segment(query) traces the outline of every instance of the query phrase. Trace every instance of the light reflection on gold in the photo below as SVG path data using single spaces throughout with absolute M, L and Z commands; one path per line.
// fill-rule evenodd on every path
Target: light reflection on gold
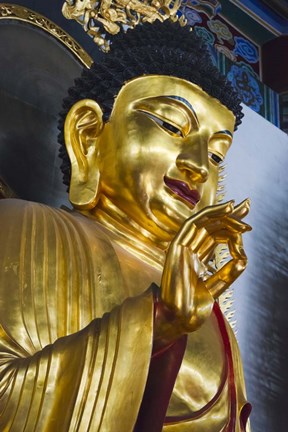
M 215 300 L 244 271 L 247 261 L 242 244 L 242 234 L 251 228 L 242 221 L 249 210 L 248 200 L 235 207 L 233 201 L 215 206 L 219 168 L 212 154 L 224 158 L 230 146 L 235 116 L 225 107 L 205 93 L 196 85 L 175 77 L 153 75 L 137 78 L 125 84 L 118 94 L 109 122 L 103 123 L 101 108 L 95 100 L 78 101 L 70 110 L 65 125 L 65 138 L 72 166 L 70 199 L 77 211 L 67 212 L 17 200 L 1 202 L 0 260 L 1 342 L 1 430 L 56 431 L 96 430 L 107 431 L 132 431 L 140 408 L 148 372 L 153 340 L 155 350 L 159 349 L 185 333 L 189 333 L 188 344 L 168 410 L 167 416 L 187 416 L 185 421 L 174 421 L 164 426 L 165 431 L 220 432 L 229 423 L 230 411 L 227 366 L 222 337 L 215 315 L 212 310 Z M 232 330 L 227 326 L 233 357 L 237 411 L 236 432 L 240 432 L 240 411 L 246 400 L 241 362 Z M 153 327 L 153 297 L 149 287 L 153 282 L 160 286 L 162 302 L 168 307 L 173 317 L 169 322 L 157 318 Z M 209 273 L 209 262 L 218 244 L 227 244 L 231 260 L 219 270 Z

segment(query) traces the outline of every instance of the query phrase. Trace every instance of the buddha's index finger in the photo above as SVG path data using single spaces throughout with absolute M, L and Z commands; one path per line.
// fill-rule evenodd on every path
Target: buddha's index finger
M 198 230 L 208 225 L 213 220 L 220 218 L 224 218 L 233 212 L 234 206 L 234 201 L 230 201 L 223 204 L 212 206 L 207 207 L 201 210 L 200 212 L 186 220 L 175 237 L 173 241 L 175 245 L 178 244 L 184 246 L 189 246 L 193 241 L 195 237 Z

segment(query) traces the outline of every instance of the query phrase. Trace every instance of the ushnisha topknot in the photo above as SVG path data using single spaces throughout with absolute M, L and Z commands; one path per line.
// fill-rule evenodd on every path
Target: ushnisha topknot
M 69 186 L 71 173 L 70 162 L 65 148 L 63 128 L 66 116 L 73 104 L 82 99 L 88 98 L 96 100 L 102 108 L 104 121 L 109 119 L 114 104 L 114 100 L 124 83 L 133 78 L 152 74 L 174 76 L 181 78 L 196 84 L 234 113 L 236 119 L 235 124 L 235 131 L 241 122 L 243 116 L 240 98 L 230 83 L 218 70 L 212 63 L 211 56 L 204 41 L 187 27 L 182 27 L 177 23 L 172 23 L 167 21 L 163 23 L 144 24 L 126 33 L 122 32 L 114 37 L 110 52 L 104 56 L 99 63 L 92 65 L 91 69 L 83 70 L 81 77 L 75 80 L 75 85 L 68 90 L 68 97 L 63 100 L 63 110 L 60 114 L 59 125 L 60 132 L 59 137 L 59 142 L 61 146 L 60 155 L 62 161 L 63 183 Z

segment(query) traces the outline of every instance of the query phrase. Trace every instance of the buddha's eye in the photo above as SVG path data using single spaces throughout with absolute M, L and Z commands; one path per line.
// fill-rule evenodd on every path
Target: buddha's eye
M 149 117 L 155 122 L 163 129 L 170 134 L 170 135 L 175 136 L 183 137 L 183 134 L 181 130 L 177 127 L 166 121 L 165 121 L 158 117 L 150 113 L 146 112 L 145 114 Z
M 169 132 L 170 132 L 174 135 L 180 136 L 184 136 L 183 135 L 180 129 L 179 129 L 171 124 L 167 122 L 162 122 L 162 125 L 161 125 L 163 129 L 165 129 Z
M 223 159 L 219 156 L 212 152 L 209 152 L 208 154 L 209 158 L 217 164 L 221 164 L 219 163 L 223 162 Z

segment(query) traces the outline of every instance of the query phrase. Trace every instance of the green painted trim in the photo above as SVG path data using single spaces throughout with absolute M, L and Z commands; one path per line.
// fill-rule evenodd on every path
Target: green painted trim
M 241 32 L 254 42 L 261 46 L 268 41 L 275 38 L 275 35 L 268 30 L 257 22 L 251 17 L 229 1 L 230 0 L 221 0 L 221 4 L 222 8 L 220 15 L 225 19 L 232 25 Z

